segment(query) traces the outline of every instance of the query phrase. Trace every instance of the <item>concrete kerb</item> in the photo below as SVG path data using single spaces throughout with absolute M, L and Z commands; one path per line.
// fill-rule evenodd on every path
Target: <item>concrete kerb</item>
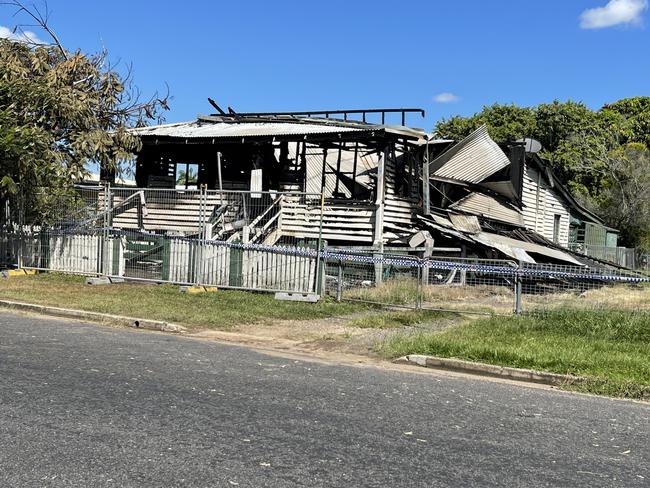
M 5 300 L 0 300 L 0 307 L 12 310 L 16 310 L 79 320 L 84 320 L 92 322 L 111 323 L 119 325 L 160 331 L 174 333 L 184 333 L 187 329 L 181 325 L 160 321 L 143 319 L 102 313 L 85 311 L 17 302 Z
M 502 378 L 519 381 L 558 386 L 582 383 L 586 380 L 585 378 L 564 374 L 560 374 L 486 364 L 455 359 L 421 355 L 408 355 L 392 361 L 398 364 L 406 364 L 435 369 L 440 369 L 470 374 Z

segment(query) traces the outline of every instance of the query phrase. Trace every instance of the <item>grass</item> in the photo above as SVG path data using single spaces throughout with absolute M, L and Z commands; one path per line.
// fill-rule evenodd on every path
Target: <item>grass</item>
M 637 309 L 650 310 L 650 287 L 646 284 L 640 284 L 634 285 L 623 284 L 619 285 L 614 285 L 604 286 L 587 290 L 579 294 L 571 293 L 555 294 L 551 304 L 547 296 L 542 295 L 538 296 L 533 295 L 524 297 L 524 310 L 527 306 L 530 309 L 541 306 L 545 308 L 554 307 L 572 307 L 579 308 L 588 307 Z
M 459 325 L 440 333 L 420 333 L 393 337 L 378 345 L 378 351 L 386 357 L 396 357 L 408 354 L 424 354 L 457 358 L 499 365 L 540 370 L 587 377 L 588 382 L 570 388 L 606 395 L 650 399 L 650 315 L 642 312 L 618 310 L 592 310 L 564 309 L 549 311 L 543 314 L 480 319 Z
M 416 303 L 417 295 L 417 281 L 412 278 L 400 278 L 384 282 L 372 287 L 363 287 L 346 290 L 346 296 L 354 299 L 396 305 L 403 305 Z
M 485 313 L 507 311 L 512 309 L 513 299 L 513 291 L 502 286 L 482 285 L 468 286 L 446 285 L 425 285 L 421 292 L 424 303 L 430 305 L 451 310 Z M 417 279 L 406 277 L 386 281 L 373 287 L 362 287 L 345 290 L 345 296 L 352 299 L 391 305 L 411 305 L 416 302 L 418 294 Z
M 362 316 L 352 320 L 346 325 L 366 329 L 383 329 L 411 327 L 427 323 L 437 322 L 444 319 L 450 319 L 458 316 L 458 314 L 447 312 L 416 310 L 409 310 L 405 311 L 400 311 L 386 312 Z
M 192 328 L 207 328 L 230 329 L 238 325 L 270 323 L 274 320 L 301 320 L 318 319 L 348 314 L 369 309 L 364 305 L 326 300 L 314 304 L 299 302 L 277 301 L 272 294 L 268 294 L 231 290 L 220 290 L 214 293 L 192 294 L 180 293 L 179 287 L 170 285 L 136 284 L 131 283 L 93 286 L 85 285 L 84 277 L 51 273 L 33 276 L 15 277 L 0 281 L 0 298 L 10 300 L 136 317 L 167 321 L 182 324 Z

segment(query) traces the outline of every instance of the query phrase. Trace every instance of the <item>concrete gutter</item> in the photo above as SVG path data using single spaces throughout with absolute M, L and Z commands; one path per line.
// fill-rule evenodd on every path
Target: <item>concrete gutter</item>
M 460 372 L 470 374 L 495 377 L 512 380 L 537 383 L 556 386 L 581 383 L 585 381 L 585 378 L 570 375 L 560 374 L 486 364 L 455 359 L 421 355 L 408 355 L 392 361 L 398 364 L 407 364 L 422 367 Z
M 187 329 L 181 325 L 160 321 L 144 319 L 94 312 L 31 304 L 6 300 L 0 300 L 0 307 L 8 309 L 74 319 L 102 323 L 110 323 L 118 325 L 141 328 L 165 332 L 180 333 L 184 333 Z

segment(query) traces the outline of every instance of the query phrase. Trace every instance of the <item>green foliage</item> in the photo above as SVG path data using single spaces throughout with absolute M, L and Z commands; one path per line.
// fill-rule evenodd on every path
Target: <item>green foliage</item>
M 645 144 L 638 142 L 630 142 L 612 151 L 610 157 L 611 179 L 611 183 L 601 191 L 602 210 L 608 222 L 621 229 L 623 238 L 628 242 L 633 242 L 639 247 L 646 250 L 650 249 L 650 184 L 650 151 Z
M 484 107 L 483 111 L 470 117 L 455 116 L 448 120 L 443 120 L 437 124 L 435 130 L 442 137 L 460 140 L 482 125 L 486 125 L 491 136 L 498 142 L 508 142 L 516 140 L 534 133 L 536 124 L 534 111 L 529 108 L 524 108 L 513 105 L 495 105 Z
M 118 170 L 140 147 L 140 140 L 128 132 L 127 127 L 158 119 L 160 110 L 167 108 L 166 99 L 154 97 L 146 102 L 139 101 L 128 74 L 124 76 L 109 65 L 106 52 L 90 55 L 65 50 L 54 35 L 52 45 L 32 45 L 0 38 L 0 191 L 14 193 L 19 187 L 25 196 L 34 195 L 34 188 L 42 186 L 64 190 L 84 176 L 86 163 L 93 162 Z M 37 201 L 26 201 L 26 207 L 33 207 Z
M 612 121 L 610 125 L 618 129 L 618 135 L 622 144 L 633 142 L 644 143 L 646 147 L 650 147 L 650 97 L 634 97 L 620 100 L 612 104 L 606 105 L 600 111 L 601 115 Z
M 485 124 L 492 137 L 499 143 L 508 143 L 524 137 L 532 137 L 539 140 L 543 146 L 542 156 L 549 160 L 556 174 L 579 200 L 603 214 L 611 226 L 621 229 L 624 242 L 650 249 L 650 221 L 635 195 L 648 195 L 650 182 L 639 169 L 647 170 L 646 159 L 634 144 L 641 144 L 646 149 L 650 148 L 650 97 L 635 97 L 619 100 L 594 112 L 582 103 L 571 101 L 563 102 L 557 101 L 528 108 L 497 104 L 484 107 L 482 111 L 470 117 L 456 116 L 438 123 L 434 129 L 442 137 L 461 139 L 481 124 Z M 629 204 L 620 205 L 621 199 Z M 626 219 L 621 212 L 626 212 Z
M 534 110 L 534 114 L 536 122 L 535 129 L 532 136 L 539 140 L 547 152 L 552 154 L 560 145 L 578 133 L 585 133 L 598 130 L 599 125 L 598 116 L 582 103 L 570 101 L 562 102 L 555 100 L 554 102 L 537 106 Z

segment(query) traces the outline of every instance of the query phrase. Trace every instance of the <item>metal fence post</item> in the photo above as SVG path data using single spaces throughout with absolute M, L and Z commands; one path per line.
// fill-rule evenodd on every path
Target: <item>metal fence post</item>
M 522 296 L 523 288 L 521 272 L 521 264 L 520 262 L 515 271 L 514 300 L 514 314 L 521 314 L 523 310 L 522 303 Z
M 24 197 L 23 190 L 22 186 L 19 186 L 18 207 L 18 245 L 15 247 L 17 251 L 17 266 L 20 270 L 23 266 L 23 250 L 25 239 L 24 224 L 25 226 L 24 217 Z
M 339 259 L 338 264 L 338 274 L 337 283 L 336 298 L 337 302 L 341 302 L 342 298 L 343 286 L 343 263 L 342 259 Z
M 316 288 L 315 292 L 319 295 L 322 295 L 325 291 L 323 284 L 325 280 L 325 269 L 324 264 L 321 263 L 322 245 L 323 223 L 325 199 L 324 192 L 321 192 L 320 199 L 320 214 L 319 229 L 316 258 Z
M 99 263 L 99 274 L 106 276 L 110 275 L 109 260 L 108 258 L 109 254 L 108 250 L 109 240 L 108 241 L 109 233 L 109 228 L 111 224 L 111 219 L 112 199 L 110 182 L 106 182 L 103 189 L 104 193 L 104 203 L 103 228 L 101 234 L 101 259 Z
M 423 278 L 424 276 L 422 264 L 423 264 L 423 261 L 417 261 L 417 275 L 416 308 L 418 310 L 422 309 L 423 301 L 423 289 L 424 291 L 423 282 Z

